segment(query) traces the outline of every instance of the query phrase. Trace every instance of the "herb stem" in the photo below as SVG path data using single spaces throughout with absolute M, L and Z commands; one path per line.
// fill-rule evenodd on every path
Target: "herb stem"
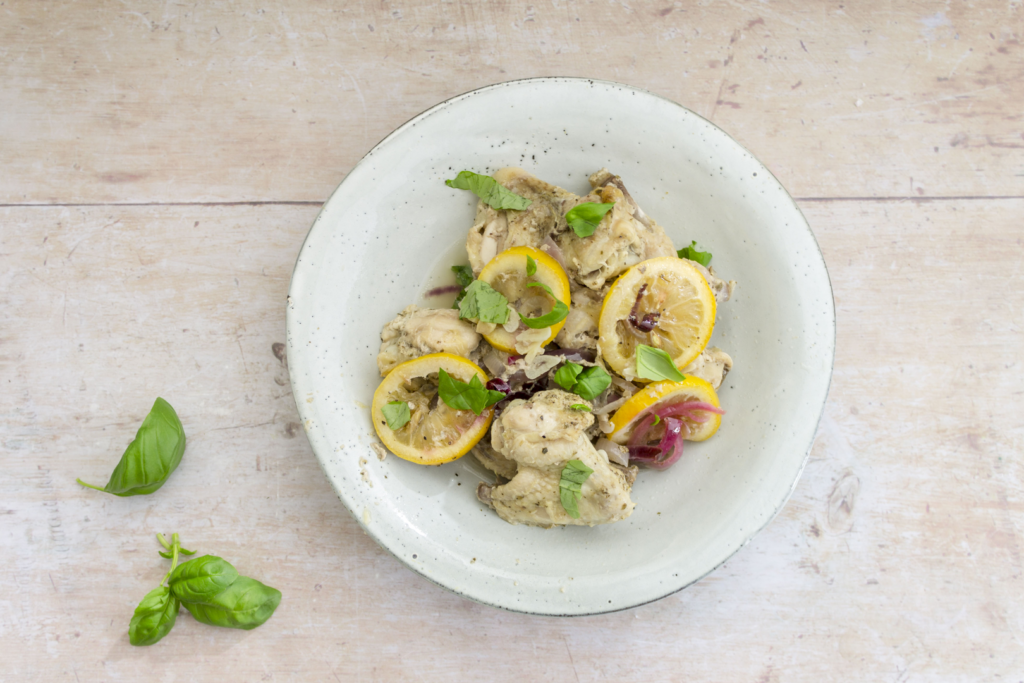
M 94 489 L 100 491 L 106 492 L 104 488 L 89 484 L 85 482 L 80 479 L 76 479 L 77 483 L 88 488 Z
M 158 540 L 165 549 L 166 550 L 170 550 L 171 546 L 162 534 L 158 532 L 156 536 Z
M 173 533 L 170 545 L 172 565 L 170 569 L 160 582 L 161 586 L 167 580 L 178 564 L 180 545 L 179 537 L 178 533 Z M 157 534 L 161 543 L 166 544 L 166 540 L 159 534 Z

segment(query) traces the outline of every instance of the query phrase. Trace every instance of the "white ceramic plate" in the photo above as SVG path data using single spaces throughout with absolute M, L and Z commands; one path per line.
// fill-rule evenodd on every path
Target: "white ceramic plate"
M 581 79 L 545 78 L 505 83 L 470 92 L 437 105 L 397 129 L 357 164 L 323 207 L 298 255 L 287 306 L 288 355 L 294 396 L 313 450 L 339 496 L 368 534 L 414 571 L 470 599 L 511 610 L 548 615 L 578 615 L 620 610 L 662 598 L 700 579 L 736 552 L 781 509 L 799 479 L 826 399 L 834 355 L 835 324 L 832 292 L 823 259 L 804 217 L 778 181 L 726 133 L 678 104 L 626 85 Z M 695 239 L 714 254 L 713 264 L 720 276 L 740 281 L 733 300 L 721 306 L 712 344 L 731 352 L 736 364 L 719 393 L 726 413 L 719 433 L 707 443 L 687 444 L 683 459 L 666 472 L 641 471 L 632 491 L 637 510 L 627 520 L 607 526 L 545 529 L 508 525 L 474 498 L 477 482 L 491 477 L 469 457 L 438 467 L 417 466 L 390 455 L 380 462 L 369 446 L 375 438 L 367 407 L 380 379 L 375 361 L 381 327 L 433 285 L 453 283 L 448 266 L 467 262 L 464 246 L 477 198 L 443 183 L 464 168 L 487 174 L 508 165 L 522 166 L 540 178 L 584 195 L 589 174 L 605 166 L 620 176 L 642 209 L 662 224 L 678 248 Z

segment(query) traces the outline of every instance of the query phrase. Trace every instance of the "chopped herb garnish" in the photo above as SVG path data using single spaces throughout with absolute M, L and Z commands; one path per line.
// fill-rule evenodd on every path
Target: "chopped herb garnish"
M 537 271 L 537 264 L 535 260 L 531 257 L 527 255 L 527 263 L 526 272 L 528 277 L 531 277 L 535 275 Z
M 411 413 L 408 403 L 403 401 L 392 401 L 380 407 L 389 428 L 394 431 L 400 429 L 410 421 L 411 417 Z
M 540 287 L 549 295 L 554 299 L 555 303 L 551 311 L 541 316 L 534 318 L 529 318 L 521 315 L 520 318 L 524 324 L 532 329 L 540 329 L 551 326 L 565 319 L 569 313 L 569 309 L 567 305 L 555 297 L 550 287 L 542 283 L 535 282 L 527 283 L 527 287 Z
M 565 216 L 569 225 L 579 237 L 583 238 L 591 236 L 604 216 L 612 209 L 614 203 L 589 203 L 581 203 L 569 211 Z
M 552 377 L 557 384 L 566 390 L 576 394 L 587 400 L 593 400 L 607 389 L 611 383 L 611 377 L 603 368 L 596 366 L 585 368 L 581 365 L 569 361 L 557 370 Z
M 696 241 L 692 241 L 690 246 L 685 247 L 677 252 L 678 257 L 688 259 L 699 263 L 703 266 L 707 268 L 713 256 L 710 252 L 700 251 L 700 248 Z
M 504 187 L 491 177 L 464 170 L 459 173 L 455 179 L 446 180 L 446 185 L 453 188 L 471 191 L 492 208 L 499 210 L 511 209 L 518 210 L 523 210 L 530 206 L 532 201 L 516 194 Z
M 474 375 L 468 383 L 452 378 L 442 367 L 438 372 L 438 393 L 442 401 L 451 408 L 458 410 L 470 410 L 477 415 L 481 414 L 484 410 L 505 398 L 505 393 L 488 389 L 480 379 L 478 375 Z
M 505 324 L 509 319 L 508 300 L 503 295 L 495 290 L 488 284 L 480 280 L 475 280 L 466 287 L 464 297 L 459 303 L 459 318 L 464 319 L 471 319 L 486 323 Z
M 569 407 L 573 410 L 585 412 L 592 412 L 591 407 L 585 404 L 573 404 Z
M 652 427 L 657 425 L 661 422 L 661 418 L 659 415 L 655 414 L 655 418 L 651 425 Z
M 560 501 L 568 516 L 577 520 L 580 516 L 578 505 L 582 497 L 582 485 L 594 471 L 579 460 L 570 460 L 563 469 L 561 473 L 559 485 Z
M 636 346 L 636 373 L 637 377 L 656 381 L 663 380 L 683 381 L 685 377 L 676 366 L 669 355 L 664 350 L 641 344 Z

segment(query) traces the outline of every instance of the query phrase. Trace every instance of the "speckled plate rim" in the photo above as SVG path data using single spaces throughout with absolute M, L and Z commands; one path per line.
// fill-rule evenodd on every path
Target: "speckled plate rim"
M 321 442 L 324 438 L 319 424 L 313 421 L 313 411 L 299 398 L 311 390 L 298 373 L 290 373 L 290 382 L 297 410 L 304 425 L 307 438 L 322 470 L 334 489 L 336 494 L 365 533 L 405 566 L 431 582 L 451 592 L 479 603 L 512 612 L 548 617 L 590 616 L 618 612 L 653 603 L 677 593 L 702 580 L 722 566 L 771 523 L 786 505 L 796 488 L 807 464 L 826 405 L 834 370 L 836 335 L 836 321 L 834 295 L 830 275 L 818 242 L 806 218 L 796 202 L 775 175 L 748 150 L 724 130 L 706 118 L 673 100 L 635 86 L 601 79 L 573 77 L 536 77 L 499 82 L 465 92 L 434 105 L 408 120 L 383 138 L 356 163 L 334 190 L 318 213 L 297 254 L 286 305 L 287 354 L 290 360 L 301 354 L 301 347 L 296 344 L 295 297 L 300 296 L 305 273 L 301 268 L 304 249 L 316 232 L 332 200 L 360 167 L 391 140 L 427 118 L 464 100 L 491 90 L 541 82 L 589 83 L 624 89 L 660 100 L 680 109 L 703 122 L 749 156 L 779 187 L 813 244 L 828 288 L 828 317 L 829 339 L 827 376 L 814 430 L 790 486 L 772 513 L 737 545 L 704 573 L 652 598 L 612 608 L 560 613 L 525 610 L 466 591 L 461 591 L 428 574 L 398 554 L 365 523 L 356 512 L 354 505 L 328 471 L 323 453 L 329 453 L 329 445 Z

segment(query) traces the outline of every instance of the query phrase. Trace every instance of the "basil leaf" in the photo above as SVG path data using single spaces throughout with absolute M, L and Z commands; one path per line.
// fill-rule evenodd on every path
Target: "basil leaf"
M 529 318 L 524 316 L 520 316 L 521 321 L 528 327 L 532 329 L 540 329 L 551 326 L 561 321 L 567 317 L 569 310 L 567 305 L 554 297 L 553 293 L 549 286 L 542 283 L 534 282 L 527 284 L 527 287 L 541 287 L 554 299 L 555 303 L 551 311 L 541 316 L 534 318 Z
M 523 210 L 531 205 L 532 201 L 516 194 L 499 184 L 493 177 L 464 170 L 458 174 L 456 178 L 445 181 L 446 185 L 455 189 L 470 190 L 488 205 L 495 209 L 502 210 L 506 209 Z
M 508 299 L 495 290 L 488 284 L 480 280 L 475 280 L 465 289 L 465 296 L 459 303 L 459 319 L 473 319 L 477 321 L 504 325 L 509 319 Z
M 469 285 L 474 279 L 472 268 L 466 265 L 451 266 L 451 270 L 455 275 L 457 284 L 464 288 L 469 286 Z
M 400 429 L 411 420 L 411 413 L 408 403 L 403 401 L 392 401 L 380 407 L 389 428 L 394 431 Z
M 578 504 L 582 497 L 582 485 L 594 471 L 579 460 L 570 460 L 562 470 L 559 485 L 560 502 L 568 515 L 575 520 L 581 516 L 578 509 Z
M 505 398 L 504 392 L 487 389 L 478 375 L 474 375 L 469 383 L 463 382 L 452 377 L 442 368 L 438 371 L 439 379 L 438 393 L 444 403 L 455 410 L 470 410 L 478 416 L 487 408 Z
M 129 635 L 130 643 L 134 646 L 145 646 L 154 644 L 163 638 L 173 628 L 180 605 L 180 601 L 176 596 L 172 595 L 169 587 L 162 585 L 146 594 L 135 610 L 129 626 Z
M 677 252 L 678 257 L 695 261 L 707 268 L 712 258 L 712 254 L 709 252 L 700 251 L 699 246 L 696 241 L 692 241 L 690 246 L 685 247 Z
M 674 364 L 670 356 L 663 350 L 641 344 L 636 346 L 636 371 L 637 377 L 656 381 L 663 380 L 683 381 L 685 377 Z
M 607 389 L 611 383 L 611 376 L 600 366 L 584 367 L 571 361 L 566 363 L 556 371 L 552 377 L 557 384 L 566 390 L 576 394 L 587 400 L 593 400 Z
M 531 277 L 535 275 L 537 270 L 537 264 L 535 260 L 531 257 L 527 255 L 527 263 L 526 272 L 528 277 Z
M 592 412 L 591 407 L 585 404 L 572 404 L 570 407 L 571 409 L 584 412 Z
M 565 363 L 556 371 L 552 377 L 557 384 L 567 391 L 572 392 L 578 376 L 583 371 L 583 366 L 570 361 Z
M 113 471 L 107 484 L 102 488 L 77 480 L 81 485 L 123 497 L 153 493 L 161 487 L 180 462 L 185 448 L 186 439 L 182 425 L 174 409 L 163 398 L 157 398 L 151 410 L 138 430 L 134 440 L 130 443 Z
M 611 377 L 604 369 L 598 366 L 594 366 L 586 369 L 579 375 L 577 382 L 572 391 L 586 400 L 593 400 L 607 389 L 611 384 Z
M 615 203 L 591 203 L 581 203 L 569 211 L 565 217 L 569 225 L 580 238 L 590 237 L 595 231 L 603 217 L 612 209 Z
M 233 584 L 239 575 L 236 569 L 228 562 L 216 556 L 206 555 L 179 565 L 172 571 L 168 579 L 168 584 L 174 596 L 183 602 L 203 602 L 212 598 Z
M 461 302 L 465 295 L 465 289 L 474 279 L 471 266 L 452 266 L 451 269 L 455 275 L 457 284 L 462 288 L 457 294 L 452 306 L 453 309 L 458 309 Z
M 279 604 L 282 596 L 280 591 L 248 577 L 240 576 L 230 586 L 200 602 L 182 602 L 196 620 L 209 625 L 250 630 L 259 626 L 268 620 Z

